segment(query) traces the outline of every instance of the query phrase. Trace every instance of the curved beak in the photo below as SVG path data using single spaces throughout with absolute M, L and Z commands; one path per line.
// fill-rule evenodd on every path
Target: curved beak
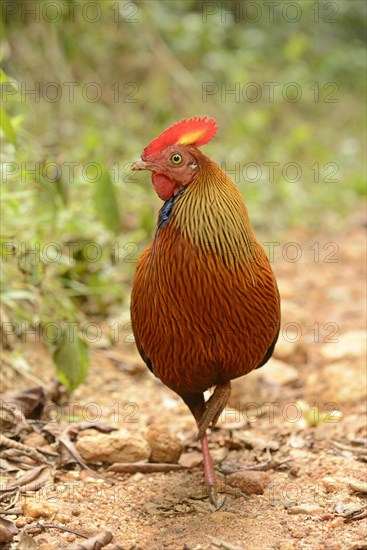
M 141 160 L 143 159 L 138 159 L 140 160 L 133 162 L 131 166 L 131 170 L 135 171 L 142 170 L 151 170 L 151 171 L 155 170 L 155 166 L 151 163 Z

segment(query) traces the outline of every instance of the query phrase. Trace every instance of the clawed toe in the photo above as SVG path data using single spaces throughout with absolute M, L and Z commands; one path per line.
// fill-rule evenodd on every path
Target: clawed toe
M 214 511 L 216 511 L 220 509 L 224 504 L 226 500 L 226 495 L 221 498 L 218 497 L 218 493 L 220 492 L 220 485 L 218 484 L 209 484 L 205 483 L 205 497 L 209 497 L 209 501 L 212 506 L 214 507 Z
M 224 504 L 226 499 L 226 495 L 222 497 L 224 498 L 218 499 L 218 496 L 217 491 L 215 486 L 210 487 L 209 495 L 209 499 L 210 503 L 214 506 L 215 510 L 216 511 L 220 509 Z

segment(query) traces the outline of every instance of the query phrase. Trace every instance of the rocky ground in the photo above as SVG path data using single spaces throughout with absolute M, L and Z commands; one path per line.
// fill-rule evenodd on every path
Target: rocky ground
M 221 482 L 223 505 L 217 511 L 210 505 L 204 485 L 200 453 L 194 422 L 182 401 L 149 373 L 136 353 L 133 344 L 122 341 L 112 346 L 108 337 L 108 323 L 103 327 L 106 338 L 93 349 L 91 372 L 86 382 L 63 405 L 47 402 L 40 420 L 37 408 L 43 398 L 39 389 L 25 395 L 24 390 L 39 387 L 61 404 L 59 386 L 50 383 L 54 371 L 42 343 L 14 341 L 3 353 L 3 434 L 0 465 L 2 469 L 0 538 L 9 549 L 32 550 L 115 548 L 135 550 L 290 549 L 356 550 L 365 548 L 367 516 L 365 381 L 365 236 L 360 217 L 356 216 L 341 236 L 294 234 L 287 240 L 299 246 L 282 245 L 275 248 L 273 263 L 282 296 L 282 333 L 273 359 L 262 369 L 234 382 L 231 400 L 209 441 Z M 28 407 L 27 420 L 13 403 Z M 300 249 L 302 258 L 293 262 Z

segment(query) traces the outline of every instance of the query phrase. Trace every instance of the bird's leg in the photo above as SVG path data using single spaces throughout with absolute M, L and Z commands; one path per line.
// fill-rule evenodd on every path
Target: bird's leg
M 205 485 L 209 487 L 209 499 L 211 503 L 217 511 L 224 504 L 225 498 L 223 498 L 221 502 L 218 502 L 217 497 L 217 477 L 215 472 L 214 467 L 213 461 L 209 450 L 207 436 L 205 431 L 201 438 L 201 445 L 203 458 L 204 470 L 204 479 Z
M 213 393 L 209 399 L 206 404 L 204 413 L 202 415 L 198 424 L 199 430 L 198 435 L 198 439 L 202 439 L 203 436 L 210 425 L 214 427 L 220 415 L 224 409 L 230 396 L 231 391 L 231 387 L 230 382 L 224 383 L 226 384 L 217 385 Z
M 203 459 L 204 471 L 204 479 L 205 485 L 209 487 L 209 498 L 212 505 L 218 510 L 224 503 L 224 499 L 219 504 L 217 500 L 217 492 L 216 488 L 217 484 L 217 479 L 212 458 L 210 454 L 206 432 L 205 430 L 200 436 Z M 198 427 L 201 425 L 202 418 L 205 413 L 205 402 L 203 394 L 180 394 L 182 398 L 192 413 L 197 423 Z
M 216 474 L 215 473 L 214 466 L 212 458 L 210 454 L 208 443 L 207 434 L 205 433 L 201 439 L 201 445 L 203 458 L 204 468 L 204 480 L 206 484 L 213 485 L 217 482 Z

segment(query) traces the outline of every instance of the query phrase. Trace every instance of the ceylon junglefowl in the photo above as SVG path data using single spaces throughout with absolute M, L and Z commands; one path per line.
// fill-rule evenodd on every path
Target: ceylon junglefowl
M 143 253 L 138 263 L 132 289 L 131 306 L 132 326 L 137 347 L 143 359 L 154 375 L 180 396 L 187 405 L 195 418 L 202 447 L 205 483 L 209 484 L 211 502 L 216 505 L 216 477 L 206 435 L 207 428 L 215 425 L 230 396 L 230 381 L 264 365 L 271 356 L 278 336 L 280 323 L 280 302 L 276 281 L 264 251 L 255 238 L 241 194 L 229 176 L 212 160 L 197 148 L 207 143 L 215 136 L 217 129 L 215 119 L 206 117 L 196 117 L 174 124 L 146 146 L 140 160 L 132 164 L 132 170 L 151 170 L 154 189 L 164 202 L 160 212 L 153 242 Z M 214 386 L 214 392 L 205 403 L 203 392 Z

